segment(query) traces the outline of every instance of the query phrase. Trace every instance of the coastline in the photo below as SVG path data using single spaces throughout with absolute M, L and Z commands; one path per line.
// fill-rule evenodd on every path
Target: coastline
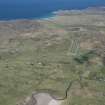
M 30 20 L 34 21 L 35 19 L 35 21 L 40 20 L 49 20 L 55 18 L 55 17 L 64 15 L 71 14 L 84 13 L 84 12 L 87 13 L 105 13 L 105 6 L 98 6 L 96 7 L 89 7 L 82 9 L 60 9 L 56 11 L 54 11 L 45 15 L 41 17 L 26 18 L 22 18 L 10 19 L 2 19 L 1 18 L 0 23 L 3 22 L 14 22 L 17 21 L 15 22 L 20 21 L 32 21 Z
M 100 75 L 98 79 L 94 77 L 94 78 L 89 76 L 93 73 L 98 73 L 98 71 L 102 69 L 103 65 L 103 59 L 102 57 L 104 53 L 104 48 L 103 44 L 105 40 L 105 12 L 104 7 L 94 7 L 81 10 L 59 10 L 52 13 L 54 15 L 48 15 L 42 18 L 38 19 L 20 19 L 4 21 L 1 21 L 0 26 L 0 44 L 1 52 L 0 50 L 1 64 L 1 68 L 0 73 L 2 74 L 1 81 L 1 99 L 2 105 L 13 105 L 17 102 L 17 105 L 34 105 L 29 102 L 35 102 L 35 99 L 42 103 L 44 102 L 43 97 L 44 95 L 44 99 L 50 101 L 46 98 L 49 98 L 54 101 L 53 102 L 62 100 L 66 101 L 61 105 L 69 105 L 64 103 L 68 101 L 67 103 L 75 101 L 75 97 L 79 96 L 81 97 L 86 97 L 86 100 L 90 101 L 89 97 L 94 98 L 98 94 L 104 93 L 103 88 L 99 88 L 101 91 L 96 90 L 98 85 L 104 82 L 104 77 L 103 79 Z M 81 85 L 80 80 L 86 80 L 86 86 L 84 81 L 84 85 Z M 96 101 L 105 96 L 100 96 L 95 99 Z M 81 105 L 85 101 L 78 99 Z M 52 104 L 46 103 L 48 104 L 37 104 L 40 105 L 56 105 Z M 81 72 L 81 69 L 83 73 L 81 75 L 76 72 Z M 21 104 L 22 102 L 24 103 L 25 99 L 27 102 L 26 104 Z M 87 57 L 88 54 L 88 59 L 84 60 L 84 57 Z M 3 100 L 5 96 L 5 100 L 9 100 L 8 102 Z M 94 103 L 92 100 L 89 104 Z M 102 100 L 104 104 L 105 103 L 103 98 Z M 78 100 L 77 102 L 74 104 L 78 104 Z M 87 68 L 88 63 L 89 67 Z M 95 83 L 98 82 L 98 84 Z M 105 85 L 102 86 L 105 87 Z M 96 50 L 97 47 L 97 52 Z M 71 99 L 72 96 L 72 101 Z

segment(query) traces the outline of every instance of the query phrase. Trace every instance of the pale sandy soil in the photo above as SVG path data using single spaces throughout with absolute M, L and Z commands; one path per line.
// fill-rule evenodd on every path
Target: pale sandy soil
M 37 105 L 61 105 L 61 101 L 56 100 L 51 97 L 48 93 L 41 93 L 37 94 L 34 96 L 37 101 Z
M 49 103 L 48 105 L 61 105 L 61 103 L 63 102 L 59 101 L 52 99 Z
M 25 102 L 24 104 L 19 104 L 22 105 L 61 105 L 62 101 L 57 100 L 52 97 L 49 93 L 37 93 L 32 96 L 34 97 L 28 97 Z

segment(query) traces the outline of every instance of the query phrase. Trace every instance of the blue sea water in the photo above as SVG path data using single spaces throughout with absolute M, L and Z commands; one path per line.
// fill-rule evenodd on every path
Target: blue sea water
M 39 18 L 46 17 L 50 16 L 53 11 L 62 10 L 80 9 L 84 9 L 88 7 L 99 6 L 105 6 L 105 0 L 0 0 L 0 20 L 4 20 L 19 19 L 28 19 Z

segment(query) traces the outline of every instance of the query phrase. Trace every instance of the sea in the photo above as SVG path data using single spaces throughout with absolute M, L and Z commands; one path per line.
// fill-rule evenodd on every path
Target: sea
M 0 0 L 0 20 L 7 20 L 24 19 L 32 19 L 47 18 L 53 16 L 53 12 L 60 10 L 79 10 L 84 9 L 90 7 L 94 7 L 105 6 L 105 0 Z

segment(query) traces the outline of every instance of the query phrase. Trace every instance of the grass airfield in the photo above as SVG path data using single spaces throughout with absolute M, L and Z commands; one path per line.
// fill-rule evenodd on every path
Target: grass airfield
M 59 14 L 51 19 L 39 20 L 26 20 L 6 21 L 0 22 L 0 105 L 16 105 L 21 102 L 27 97 L 31 95 L 34 91 L 39 90 L 49 90 L 52 94 L 56 94 L 60 97 L 65 96 L 65 92 L 71 80 L 72 81 L 76 81 L 72 85 L 68 92 L 68 98 L 64 101 L 63 105 L 105 105 L 105 15 L 104 11 L 97 11 L 93 10 L 89 11 L 81 11 L 69 12 L 71 11 L 63 12 L 59 12 Z

